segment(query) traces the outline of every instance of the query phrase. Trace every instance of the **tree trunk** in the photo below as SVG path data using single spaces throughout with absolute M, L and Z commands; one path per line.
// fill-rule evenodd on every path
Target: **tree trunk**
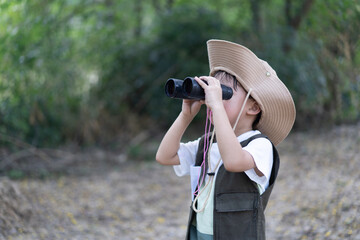
M 142 0 L 138 0 L 134 2 L 135 4 L 134 8 L 135 16 L 135 21 L 134 36 L 135 38 L 139 38 L 141 36 L 142 32 L 142 28 L 143 12 Z
M 294 42 L 296 41 L 297 33 L 302 21 L 310 10 L 315 0 L 303 0 L 301 5 L 297 11 L 293 9 L 293 0 L 285 0 L 285 6 L 284 11 L 287 25 L 285 34 L 283 42 L 283 49 L 285 53 L 289 52 L 292 50 Z
M 252 24 L 253 28 L 257 35 L 262 30 L 261 27 L 261 23 L 260 6 L 261 2 L 257 0 L 250 0 L 251 9 L 252 13 Z

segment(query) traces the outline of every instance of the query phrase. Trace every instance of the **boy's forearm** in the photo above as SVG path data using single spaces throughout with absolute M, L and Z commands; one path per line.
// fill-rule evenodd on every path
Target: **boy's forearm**
M 254 168 L 254 162 L 250 154 L 244 150 L 242 148 L 238 141 L 236 136 L 228 119 L 225 110 L 222 106 L 218 108 L 213 110 L 213 118 L 214 124 L 216 131 L 216 136 L 219 149 L 225 168 L 229 171 L 236 172 L 240 172 L 245 171 L 249 169 Z
M 167 132 L 163 138 L 161 142 L 156 155 L 156 159 L 160 164 L 167 165 L 179 165 L 180 163 L 177 153 L 180 146 L 180 143 L 182 136 L 192 120 L 192 118 L 186 117 L 181 112 Z

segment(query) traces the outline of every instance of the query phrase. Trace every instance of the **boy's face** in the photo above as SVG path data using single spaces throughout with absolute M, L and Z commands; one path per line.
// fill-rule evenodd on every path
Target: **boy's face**
M 233 92 L 233 95 L 231 99 L 227 100 L 223 100 L 223 104 L 227 115 L 229 119 L 231 126 L 235 126 L 234 125 L 239 114 L 247 94 L 247 93 L 240 84 L 235 90 L 232 83 L 225 81 L 220 80 L 220 83 L 227 86 L 232 88 Z M 246 103 L 238 124 L 237 128 L 241 127 L 242 121 L 245 117 L 247 111 L 251 106 L 254 100 L 253 100 L 249 98 Z

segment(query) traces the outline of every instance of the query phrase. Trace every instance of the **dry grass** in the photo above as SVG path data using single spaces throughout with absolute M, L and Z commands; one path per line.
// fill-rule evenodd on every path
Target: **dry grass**
M 299 133 L 293 134 L 286 142 L 279 146 L 279 150 L 282 157 L 281 168 L 277 184 L 273 193 L 267 214 L 269 239 L 360 239 L 360 174 L 360 125 L 356 126 L 337 127 L 327 132 Z
M 177 178 L 170 167 L 160 166 L 153 162 L 135 162 L 130 160 L 113 165 L 112 169 L 101 170 L 96 167 L 82 176 L 71 174 L 60 177 L 43 180 L 37 179 L 24 179 L 14 183 L 26 198 L 31 207 L 31 217 L 9 228 L 0 235 L 0 239 L 147 239 L 184 239 L 190 202 L 189 183 L 187 179 Z M 287 140 L 279 146 L 281 161 L 280 173 L 266 212 L 268 239 L 360 239 L 360 174 L 360 125 L 355 126 L 337 127 L 327 132 L 292 133 Z

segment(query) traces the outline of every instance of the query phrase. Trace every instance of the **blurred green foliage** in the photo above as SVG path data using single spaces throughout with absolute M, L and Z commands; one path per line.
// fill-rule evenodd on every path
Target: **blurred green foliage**
M 163 88 L 168 77 L 182 78 L 189 76 L 209 74 L 206 46 L 206 40 L 213 38 L 224 39 L 237 42 L 250 48 L 261 58 L 269 62 L 292 92 L 297 108 L 297 127 L 304 128 L 314 125 L 353 122 L 360 120 L 360 37 L 360 2 L 349 0 L 326 1 L 304 0 L 294 2 L 290 0 L 262 1 L 244 0 L 240 1 L 230 0 L 154 0 L 150 1 L 100 0 L 40 0 L 34 1 L 18 0 L 10 1 L 0 0 L 0 132 L 17 138 L 37 146 L 54 146 L 68 141 L 83 144 L 106 142 L 129 137 L 144 129 L 168 127 L 179 112 L 181 101 L 166 99 Z

